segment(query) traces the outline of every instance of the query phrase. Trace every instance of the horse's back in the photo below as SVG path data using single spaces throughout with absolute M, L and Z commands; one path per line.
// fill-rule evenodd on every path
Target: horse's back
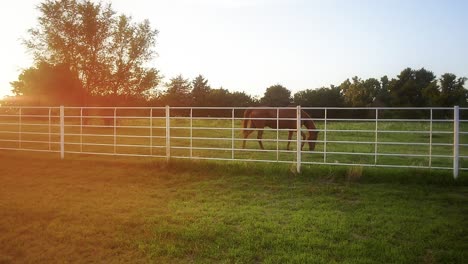
M 266 126 L 272 127 L 273 123 L 275 123 L 273 119 L 271 118 L 276 118 L 276 111 L 275 109 L 255 108 L 251 108 L 250 113 L 251 123 L 253 127 L 262 128 Z
M 294 120 L 297 116 L 297 110 L 290 108 L 248 108 L 249 116 L 253 127 L 259 127 L 257 128 L 264 127 L 277 128 L 278 124 L 280 129 L 286 128 L 287 129 L 296 129 L 296 124 L 297 126 L 296 120 Z

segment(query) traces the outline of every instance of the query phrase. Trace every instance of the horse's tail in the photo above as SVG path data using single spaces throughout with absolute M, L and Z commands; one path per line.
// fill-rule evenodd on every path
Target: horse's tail
M 249 108 L 247 109 L 246 109 L 244 113 L 243 125 L 244 131 L 248 126 L 248 124 L 250 120 L 250 116 L 252 111 L 253 110 Z
M 246 139 L 251 132 L 252 134 L 252 130 L 246 130 L 249 124 L 250 118 L 251 112 L 252 114 L 252 109 L 248 108 L 250 109 L 246 109 L 244 113 L 243 126 L 243 132 L 242 130 L 243 138 L 243 143 L 242 148 L 245 149 L 246 141 Z

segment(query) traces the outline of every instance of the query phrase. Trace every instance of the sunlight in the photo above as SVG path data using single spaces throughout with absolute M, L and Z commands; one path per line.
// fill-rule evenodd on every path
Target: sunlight
M 449 71 L 459 76 L 466 74 L 468 57 L 465 48 L 468 44 L 467 36 L 456 32 L 464 32 L 464 27 L 468 22 L 462 10 L 466 10 L 466 3 L 458 2 L 450 5 L 442 3 L 407 3 L 403 1 L 376 3 L 367 0 L 356 4 L 345 1 L 274 1 L 256 0 L 252 1 L 214 0 L 191 1 L 185 0 L 172 1 L 122 0 L 111 0 L 112 5 L 118 12 L 131 15 L 137 22 L 148 18 L 152 26 L 161 32 L 156 39 L 158 57 L 151 61 L 164 76 L 166 81 L 178 74 L 191 78 L 201 74 L 209 78 L 211 85 L 217 88 L 222 87 L 231 91 L 247 91 L 252 95 L 262 95 L 266 87 L 279 82 L 294 92 L 307 89 L 313 89 L 339 83 L 356 75 L 366 78 L 387 75 L 392 79 L 403 67 L 430 68 L 437 76 Z M 2 45 L 0 51 L 0 96 L 10 94 L 10 82 L 16 80 L 21 70 L 30 66 L 32 61 L 21 41 L 27 34 L 27 30 L 35 26 L 38 13 L 35 7 L 42 1 L 36 0 L 2 1 L 0 5 L 0 23 L 10 26 L 1 27 Z M 428 36 L 436 36 L 431 41 L 427 41 Z M 412 27 L 407 27 L 407 23 L 412 23 Z
M 0 263 L 399 263 L 465 263 L 468 258 L 466 223 L 468 194 L 468 37 L 466 33 L 468 1 L 275 0 L 0 0 L 0 206 Z
M 5 26 L 0 27 L 0 36 L 2 36 L 2 41 L 0 51 L 0 98 L 1 98 L 7 95 L 12 95 L 11 90 L 10 82 L 16 80 L 22 69 L 29 67 L 32 63 L 32 58 L 26 53 L 26 49 L 22 44 L 22 40 L 26 35 L 28 29 L 34 26 L 38 14 L 34 7 L 42 1 L 39 0 L 29 0 L 25 1 L 0 1 L 0 24 L 5 25 Z

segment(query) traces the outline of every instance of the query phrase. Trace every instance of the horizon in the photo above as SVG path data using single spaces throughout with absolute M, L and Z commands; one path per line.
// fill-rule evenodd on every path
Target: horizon
M 370 1 L 361 1 L 350 3 L 343 1 L 266 1 L 262 0 L 246 1 L 214 1 L 208 0 L 193 2 L 185 0 L 171 1 L 155 1 L 135 0 L 130 3 L 124 0 L 109 1 L 117 12 L 132 16 L 135 21 L 149 20 L 153 28 L 159 31 L 155 49 L 158 55 L 152 63 L 165 76 L 163 83 L 179 74 L 191 80 L 201 73 L 212 87 L 243 92 L 253 96 L 261 96 L 267 87 L 276 84 L 281 84 L 294 93 L 303 90 L 338 85 L 346 79 L 357 76 L 363 79 L 387 76 L 394 79 L 406 67 L 416 69 L 424 68 L 433 72 L 438 77 L 445 73 L 452 73 L 460 77 L 467 77 L 468 73 L 468 36 L 464 27 L 468 22 L 464 14 L 468 9 L 468 3 L 461 1 L 385 1 L 377 3 Z M 5 40 L 0 55 L 3 59 L 0 63 L 0 97 L 11 94 L 11 87 L 9 83 L 16 80 L 22 69 L 32 66 L 32 60 L 19 38 L 26 38 L 28 29 L 36 26 L 38 13 L 34 7 L 42 1 L 28 0 L 0 5 L 3 12 L 0 22 L 14 26 L 0 29 Z

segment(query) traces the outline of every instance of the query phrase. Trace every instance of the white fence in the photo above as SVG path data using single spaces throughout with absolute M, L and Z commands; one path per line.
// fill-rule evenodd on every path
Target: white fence
M 63 158 L 68 153 L 100 155 L 143 156 L 164 158 L 222 160 L 287 163 L 294 164 L 298 172 L 303 165 L 321 164 L 336 165 L 443 169 L 452 170 L 455 178 L 460 170 L 468 170 L 468 131 L 464 117 L 468 108 L 329 108 L 305 107 L 269 108 L 277 115 L 252 118 L 252 120 L 273 120 L 277 125 L 272 128 L 246 128 L 252 131 L 265 130 L 262 141 L 266 149 L 260 149 L 255 132 L 246 139 L 246 149 L 242 148 L 244 112 L 247 108 L 213 107 L 166 107 L 0 107 L 0 150 L 18 150 L 56 152 Z M 312 131 L 318 133 L 318 138 L 310 140 L 299 137 L 287 138 L 289 130 L 297 132 L 296 125 L 292 128 L 278 128 L 279 122 L 288 121 L 297 123 L 311 119 L 317 128 Z M 294 111 L 294 116 L 282 117 L 279 113 L 284 110 Z M 315 142 L 315 150 L 307 149 L 307 144 L 300 150 L 301 144 Z M 287 150 L 286 143 L 292 143 L 293 149 Z M 304 112 L 312 117 L 306 117 Z M 307 132 L 303 127 L 301 132 Z

